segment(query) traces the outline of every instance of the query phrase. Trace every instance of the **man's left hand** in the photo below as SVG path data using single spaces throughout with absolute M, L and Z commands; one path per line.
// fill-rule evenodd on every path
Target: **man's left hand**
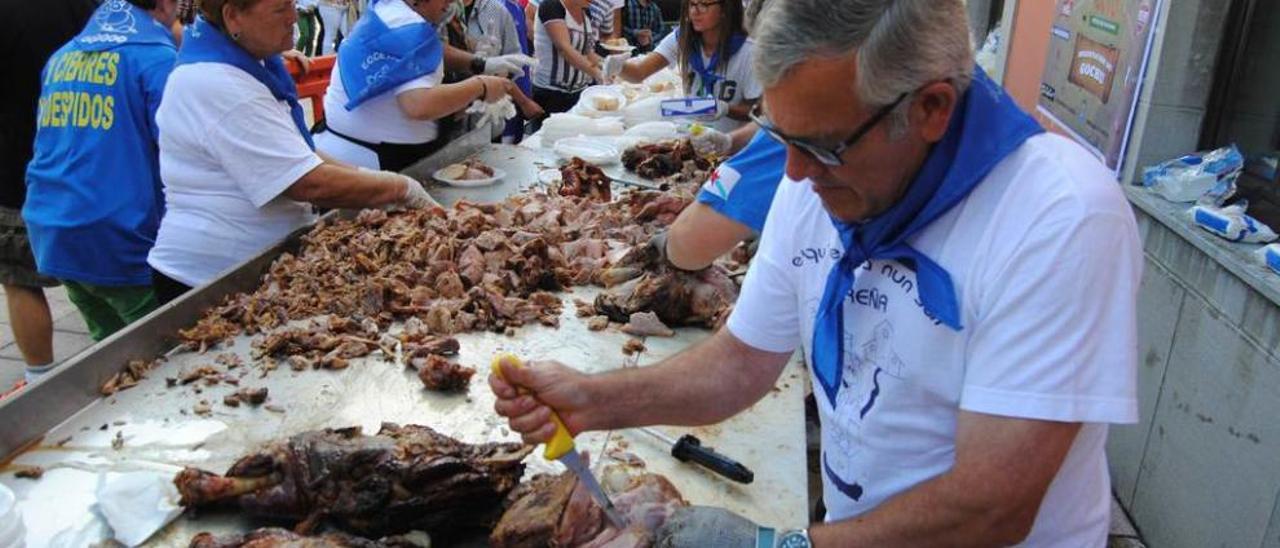
M 691 506 L 677 509 L 656 532 L 654 546 L 660 548 L 706 547 L 710 546 L 730 548 L 751 548 L 757 546 L 757 537 L 762 527 L 746 518 L 722 508 L 705 506 Z

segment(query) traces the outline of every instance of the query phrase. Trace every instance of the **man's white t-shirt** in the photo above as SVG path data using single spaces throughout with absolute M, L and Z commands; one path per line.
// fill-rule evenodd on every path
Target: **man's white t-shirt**
M 280 194 L 323 161 L 309 147 L 292 119 L 288 103 L 276 100 L 267 87 L 240 69 L 222 63 L 196 63 L 176 67 L 168 79 L 156 117 L 159 129 L 160 171 L 167 207 L 147 262 L 159 272 L 190 287 L 203 284 L 225 270 L 253 256 L 296 229 L 316 220 L 310 205 L 290 200 Z
M 443 78 L 443 65 L 433 73 L 412 79 L 387 92 L 369 99 L 349 112 L 345 106 L 349 99 L 341 78 L 341 62 L 334 66 L 324 100 L 326 125 L 339 133 L 370 143 L 422 144 L 435 140 L 438 135 L 438 126 L 435 120 L 417 120 L 407 117 L 398 105 L 397 96 L 408 91 L 439 86 Z M 328 133 L 322 133 L 316 140 L 317 149 L 347 163 L 373 169 L 379 169 L 376 153 L 364 147 Z M 401 0 L 384 1 L 373 4 L 373 8 L 390 29 L 426 21 Z
M 746 101 L 758 99 L 762 94 L 762 89 L 752 69 L 752 62 L 754 46 L 754 41 L 748 38 L 738 51 L 729 60 L 723 71 L 716 70 L 724 77 L 713 85 L 713 94 L 718 99 L 732 105 Z M 663 58 L 679 73 L 679 46 L 677 34 L 672 32 L 662 39 L 653 52 Z M 747 123 L 724 116 L 708 125 L 722 132 L 729 132 Z M 691 69 L 682 76 L 683 81 L 692 85 L 689 87 L 694 95 L 700 95 L 703 88 L 700 76 Z M 702 54 L 704 65 L 710 63 L 710 56 Z
M 920 303 L 915 273 L 898 261 L 874 260 L 861 266 L 845 304 L 844 369 L 834 409 L 813 377 L 823 431 L 822 456 L 824 499 L 830 521 L 854 517 L 953 467 L 958 411 L 1043 420 L 1085 423 L 1047 493 L 1025 545 L 1070 548 L 1105 545 L 1109 525 L 1110 482 L 1104 450 L 1107 424 L 1136 422 L 1136 295 L 1141 278 L 1142 254 L 1133 214 L 1110 172 L 1074 142 L 1053 134 L 1035 136 L 1000 163 L 967 198 L 908 242 L 947 270 L 956 286 L 963 329 L 957 332 L 927 316 Z M 810 356 L 816 312 L 831 268 L 844 249 L 830 218 L 810 184 L 786 180 L 778 190 L 755 257 L 727 328 L 749 346 L 772 352 L 788 352 L 799 346 Z

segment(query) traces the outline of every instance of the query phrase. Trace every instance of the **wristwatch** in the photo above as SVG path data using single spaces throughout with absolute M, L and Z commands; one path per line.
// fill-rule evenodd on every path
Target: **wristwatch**
M 782 532 L 779 536 L 775 548 L 810 548 L 812 547 L 807 529 L 794 529 Z
M 469 64 L 470 71 L 474 75 L 484 74 L 486 59 L 485 57 L 478 55 L 474 55 Z

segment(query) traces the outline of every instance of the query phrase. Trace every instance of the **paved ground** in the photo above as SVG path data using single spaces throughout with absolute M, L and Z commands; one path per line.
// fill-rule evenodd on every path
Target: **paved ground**
M 53 340 L 55 360 L 60 362 L 76 354 L 91 345 L 92 341 L 83 320 L 76 309 L 68 300 L 64 289 L 60 287 L 45 291 L 49 302 L 55 330 Z M 25 365 L 13 338 L 7 304 L 0 290 L 0 391 L 9 387 L 22 378 Z
M 93 342 L 80 315 L 66 297 L 65 290 L 60 288 L 45 291 L 55 323 L 54 344 L 55 359 L 59 362 L 75 355 Z M 7 388 L 22 377 L 24 363 L 13 339 L 7 305 L 0 290 L 0 387 Z M 1107 548 L 1145 548 L 1138 534 L 1117 502 L 1113 500 L 1111 532 Z M 810 486 L 813 491 L 820 489 L 821 479 L 816 473 L 811 473 Z M 816 431 L 810 431 L 811 442 L 817 442 Z

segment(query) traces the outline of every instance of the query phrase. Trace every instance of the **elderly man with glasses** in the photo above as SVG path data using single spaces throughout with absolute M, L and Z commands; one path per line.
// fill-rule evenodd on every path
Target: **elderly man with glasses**
M 608 430 L 651 424 L 698 425 L 724 420 L 768 394 L 793 351 L 803 349 L 822 421 L 821 463 L 826 520 L 807 529 L 779 531 L 720 509 L 694 506 L 680 511 L 657 532 L 659 546 L 1106 546 L 1111 486 L 1104 452 L 1108 423 L 1136 422 L 1136 297 L 1143 260 L 1133 214 L 1110 172 L 1075 142 L 1045 132 L 973 64 L 962 0 L 789 0 L 768 5 L 757 28 L 755 70 L 766 91 L 756 124 L 787 146 L 786 177 L 773 202 L 758 251 L 727 326 L 706 341 L 657 365 L 589 376 L 550 361 L 507 372 L 508 383 L 491 376 L 497 409 L 528 442 L 542 442 L 552 435 L 548 406 L 555 409 L 571 431 Z

